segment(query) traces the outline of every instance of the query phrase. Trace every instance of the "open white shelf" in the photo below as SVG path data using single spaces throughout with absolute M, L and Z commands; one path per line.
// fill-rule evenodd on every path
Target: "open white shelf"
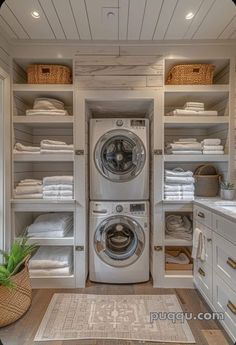
M 227 162 L 229 159 L 229 155 L 226 154 L 222 155 L 207 155 L 203 154 L 199 155 L 177 155 L 171 154 L 167 155 L 168 154 L 164 155 L 164 161 L 167 162 Z
M 220 124 L 228 124 L 229 122 L 229 117 L 227 116 L 164 116 L 164 120 L 165 128 L 190 128 L 196 125 L 197 125 L 198 128 L 206 128 Z
M 165 277 L 170 277 L 175 278 L 173 277 L 180 278 L 184 278 L 186 277 L 193 278 L 193 274 L 192 270 L 166 270 L 165 273 Z
M 211 85 L 165 85 L 165 92 L 182 92 L 187 93 L 191 92 L 192 93 L 196 92 L 201 93 L 209 93 L 209 92 L 213 93 L 217 92 L 222 92 L 226 93 L 229 92 L 229 85 L 227 84 L 215 84 Z
M 41 199 L 37 200 L 21 199 L 12 199 L 11 201 L 12 207 L 14 211 L 25 212 L 29 211 L 40 212 L 58 212 L 62 211 L 69 212 L 74 212 L 76 207 L 76 203 L 75 200 L 45 200 Z
M 74 161 L 74 155 L 73 153 L 65 154 L 56 154 L 58 153 L 52 154 L 24 154 L 18 153 L 13 155 L 13 160 L 16 162 L 70 162 Z
M 164 240 L 165 246 L 192 246 L 192 241 L 183 240 L 179 239 L 171 238 L 165 238 L 165 242 Z
M 35 237 L 31 237 L 28 241 L 29 245 L 30 244 L 36 243 L 37 245 L 44 246 L 73 246 L 74 244 L 74 240 L 73 233 L 68 233 L 65 237 L 57 238 L 49 238 Z M 18 239 L 17 237 L 16 239 Z
M 74 117 L 72 116 L 14 116 L 13 119 L 13 123 L 16 124 L 23 124 L 27 125 L 31 127 L 46 127 L 52 125 L 57 125 L 57 127 L 72 127 L 74 121 Z
M 73 275 L 69 275 L 71 276 L 52 276 L 44 277 L 46 276 L 38 277 L 31 277 L 31 282 L 32 288 L 37 288 L 35 289 L 44 288 L 75 288 L 75 276 Z

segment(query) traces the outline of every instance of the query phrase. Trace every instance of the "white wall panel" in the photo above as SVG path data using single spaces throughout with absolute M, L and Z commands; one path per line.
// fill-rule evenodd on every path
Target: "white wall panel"
M 47 18 L 51 26 L 53 32 L 56 39 L 65 39 L 66 37 L 61 24 L 58 17 L 53 4 L 51 0 L 39 0 L 39 3 Z
M 75 20 L 79 31 L 80 39 L 85 40 L 90 40 L 91 38 L 91 34 L 88 20 L 86 7 L 85 2 L 84 0 L 70 0 L 72 9 L 73 11 Z
M 152 40 L 154 33 L 158 20 L 160 13 L 163 1 L 161 0 L 147 0 L 142 26 L 140 38 L 142 40 Z
M 164 39 L 165 34 L 167 29 L 170 22 L 176 6 L 177 4 L 177 0 L 168 0 L 168 2 L 166 1 L 164 1 L 161 12 L 155 31 L 153 38 L 155 40 L 160 40 Z
M 128 28 L 128 39 L 131 40 L 137 40 L 139 39 L 141 30 L 144 13 L 145 8 L 146 4 L 146 0 L 140 0 L 138 1 L 134 0 L 130 0 L 129 9 Z
M 70 5 L 70 2 L 63 0 L 53 0 L 53 3 L 55 7 L 58 16 L 63 27 L 64 32 L 67 39 L 79 39 L 79 34 L 78 29 L 76 25 L 74 15 L 72 11 L 72 9 Z

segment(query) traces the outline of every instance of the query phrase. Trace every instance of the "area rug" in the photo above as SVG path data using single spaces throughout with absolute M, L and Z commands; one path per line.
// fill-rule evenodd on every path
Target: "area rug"
M 164 320 L 151 320 L 156 313 L 172 313 L 181 313 L 183 312 L 176 296 L 174 295 L 101 295 L 79 294 L 54 294 L 36 335 L 35 342 L 40 341 L 60 340 L 95 339 L 116 339 L 161 342 L 186 343 L 195 343 L 193 335 L 187 322 Z

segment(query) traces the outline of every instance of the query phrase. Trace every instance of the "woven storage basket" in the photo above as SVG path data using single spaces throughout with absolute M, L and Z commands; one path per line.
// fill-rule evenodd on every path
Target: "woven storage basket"
M 197 168 L 194 174 L 195 180 L 195 194 L 196 196 L 207 197 L 213 197 L 217 196 L 219 191 L 219 187 L 220 175 L 218 175 L 216 170 L 213 166 L 209 165 L 202 165 Z M 207 172 L 209 172 L 212 174 L 207 174 Z
M 72 82 L 71 75 L 71 71 L 69 67 L 60 65 L 40 65 L 37 64 L 33 65 L 29 65 L 27 69 L 28 83 L 31 84 L 71 84 Z
M 24 264 L 24 268 L 18 273 L 12 277 L 13 284 L 15 282 L 16 287 L 10 289 L 0 285 L 0 327 L 8 325 L 14 322 L 20 318 L 27 311 L 31 304 L 32 298 L 32 292 L 30 280 L 28 267 L 28 263 L 29 257 L 26 257 Z
M 171 69 L 168 74 L 167 81 L 166 79 L 166 84 L 173 85 L 181 85 L 202 84 L 206 85 L 214 83 L 213 82 L 213 73 L 215 69 L 215 66 L 211 64 L 186 64 L 182 65 L 177 65 L 171 68 Z

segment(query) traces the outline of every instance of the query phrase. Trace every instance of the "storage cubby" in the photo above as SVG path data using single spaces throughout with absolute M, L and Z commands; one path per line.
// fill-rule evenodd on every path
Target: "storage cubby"
M 192 276 L 193 274 L 193 260 L 191 257 L 191 247 L 189 246 L 175 246 L 177 247 L 171 246 L 166 246 L 165 249 L 165 256 L 167 254 L 177 258 L 183 253 L 188 259 L 188 263 L 178 263 L 178 259 L 173 263 L 167 263 L 166 260 L 166 256 L 165 259 L 165 275 L 168 276 L 168 275 L 173 276 Z
M 165 245 L 168 246 L 176 246 L 180 245 L 184 246 L 188 245 L 192 245 L 193 222 L 193 214 L 192 212 L 184 211 L 167 211 L 163 214 L 165 214 L 165 222 L 164 220 L 165 228 L 165 241 Z M 176 224 L 178 220 L 179 222 L 178 226 L 169 225 L 169 227 L 167 222 L 171 220 L 173 225 L 173 219 L 172 221 L 171 216 L 173 216 L 182 217 L 181 219 L 176 220 Z M 189 231 L 186 231 L 186 238 L 183 237 L 185 236 L 178 236 L 178 232 L 177 228 L 183 227 L 181 226 L 183 226 Z M 188 217 L 185 223 L 185 218 L 184 219 L 183 217 Z M 183 219 L 183 224 L 182 224 L 182 220 Z M 183 231 L 182 234 L 180 235 L 183 235 Z

